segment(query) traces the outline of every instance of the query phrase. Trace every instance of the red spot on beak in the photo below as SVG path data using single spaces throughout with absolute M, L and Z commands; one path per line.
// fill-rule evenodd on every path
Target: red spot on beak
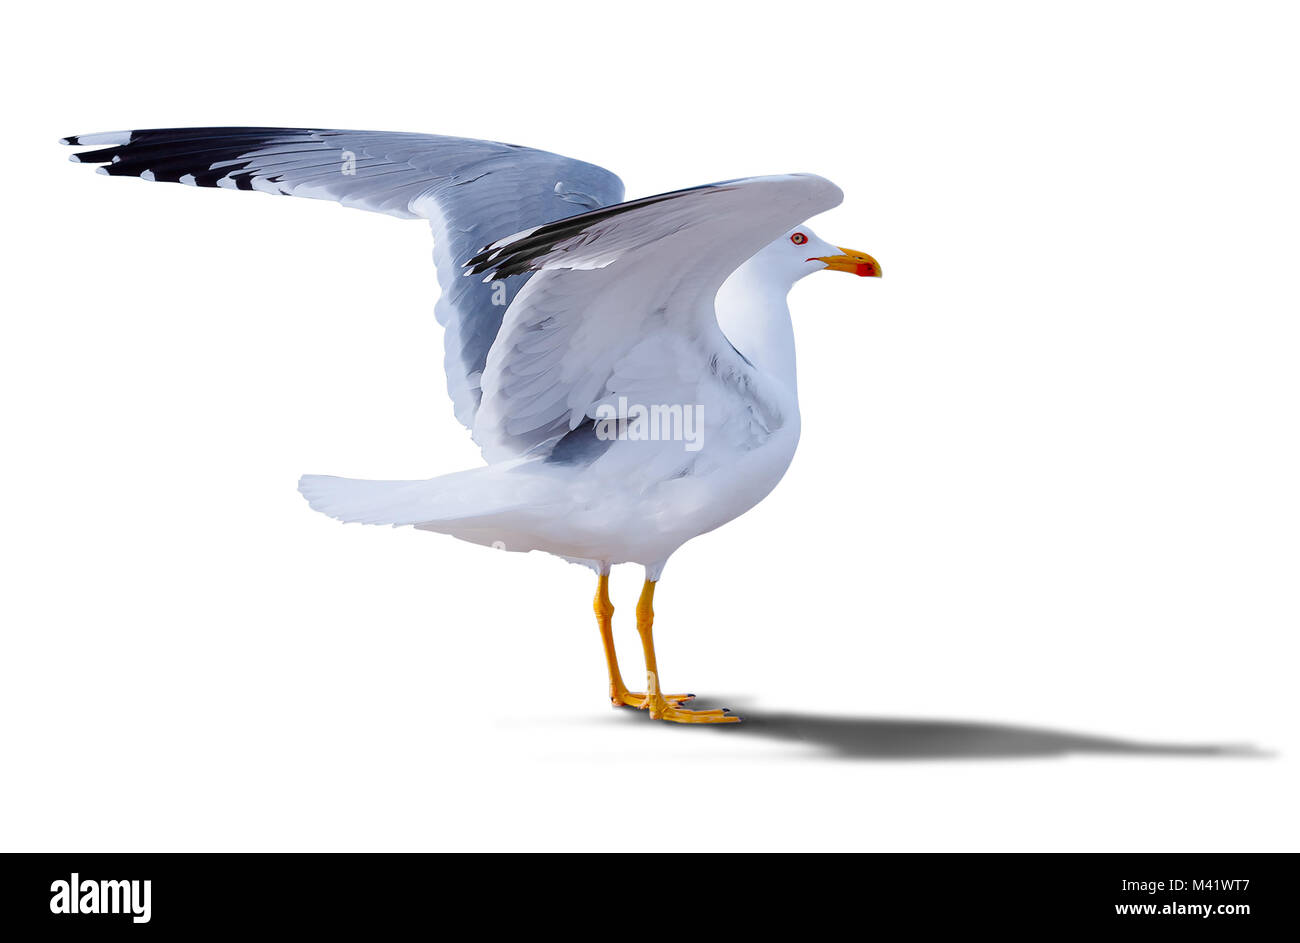
M 841 255 L 817 257 L 816 260 L 824 263 L 829 270 L 847 272 L 862 277 L 881 277 L 881 269 L 878 262 L 872 256 L 860 252 L 841 248 Z

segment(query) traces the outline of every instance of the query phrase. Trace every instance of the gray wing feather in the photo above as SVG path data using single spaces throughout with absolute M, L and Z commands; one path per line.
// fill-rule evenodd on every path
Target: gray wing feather
M 495 284 L 460 278 L 462 265 L 493 239 L 622 201 L 624 188 L 618 177 L 601 167 L 542 151 L 495 142 L 421 134 L 315 129 L 225 127 L 140 130 L 63 138 L 65 144 L 95 148 L 72 155 L 74 161 L 100 164 L 100 173 L 199 186 L 251 190 L 335 201 L 344 205 L 399 217 L 429 219 L 435 236 L 435 264 L 442 293 L 434 313 L 446 329 L 444 364 L 457 418 L 471 428 L 481 397 L 479 381 L 506 308 L 527 279 L 517 278 Z

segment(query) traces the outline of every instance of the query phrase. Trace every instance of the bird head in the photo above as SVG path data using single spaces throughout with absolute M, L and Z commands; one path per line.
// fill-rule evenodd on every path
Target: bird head
M 770 274 L 788 277 L 791 283 L 815 272 L 826 270 L 846 272 L 865 277 L 881 277 L 880 264 L 871 256 L 865 253 L 833 245 L 821 239 L 808 226 L 800 226 L 790 230 L 762 250 L 756 258 Z

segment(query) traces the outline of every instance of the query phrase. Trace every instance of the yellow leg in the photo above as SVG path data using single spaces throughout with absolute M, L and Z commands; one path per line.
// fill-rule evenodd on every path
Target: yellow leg
M 679 723 L 737 723 L 741 718 L 727 714 L 726 709 L 702 710 L 689 710 L 679 707 L 671 697 L 659 694 L 659 677 L 652 635 L 654 614 L 652 606 L 655 586 L 655 581 L 646 580 L 636 608 L 637 626 L 642 642 L 647 675 L 647 690 L 645 698 L 651 717 Z
M 608 592 L 608 574 L 601 574 L 598 579 L 598 586 L 593 605 L 600 630 L 609 677 L 609 691 L 611 702 L 616 706 L 626 706 L 642 709 L 647 708 L 646 694 L 630 692 L 625 686 L 619 669 L 612 631 L 612 620 L 614 608 Z M 675 705 L 689 702 L 695 695 L 665 695 L 663 699 Z

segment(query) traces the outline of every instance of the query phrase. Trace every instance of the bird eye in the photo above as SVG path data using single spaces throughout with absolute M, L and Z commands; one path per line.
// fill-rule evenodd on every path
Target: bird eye
M 803 245 L 808 241 L 808 237 L 804 234 L 800 232 L 796 232 L 790 237 L 792 242 L 796 245 Z

